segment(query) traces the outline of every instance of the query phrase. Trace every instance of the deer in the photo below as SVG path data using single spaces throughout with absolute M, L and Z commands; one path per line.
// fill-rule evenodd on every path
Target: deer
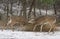
M 38 25 L 42 25 L 40 27 L 40 32 L 42 32 L 42 30 L 45 24 L 49 26 L 46 27 L 50 27 L 49 28 L 48 32 L 52 32 L 50 31 L 55 30 L 56 24 L 55 26 L 56 21 L 56 17 L 52 16 L 44 16 L 40 17 L 36 19 L 32 22 L 35 22 L 32 24 L 35 24 L 33 30 L 34 32 L 36 28 Z
M 13 17 L 9 17 L 9 21 L 7 22 L 7 26 L 10 26 L 12 29 L 15 24 L 20 24 L 18 25 L 23 26 L 29 21 L 23 16 L 11 16 Z

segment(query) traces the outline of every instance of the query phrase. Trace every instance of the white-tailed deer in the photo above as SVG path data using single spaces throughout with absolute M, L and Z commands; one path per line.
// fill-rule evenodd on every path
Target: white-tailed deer
M 49 28 L 48 32 L 51 32 L 53 28 L 53 30 L 54 30 L 56 26 L 55 24 L 56 22 L 56 18 L 53 16 L 42 16 L 44 17 L 37 18 L 35 21 L 35 25 L 33 29 L 34 32 L 35 30 L 37 26 L 37 25 L 41 25 L 40 30 L 41 32 L 45 24 L 49 25 L 46 27 L 50 27 Z
M 11 29 L 15 24 L 19 23 L 17 24 L 20 24 L 20 26 L 22 26 L 28 22 L 28 21 L 25 17 L 21 16 L 14 16 L 10 17 L 8 22 L 7 25 L 11 26 Z

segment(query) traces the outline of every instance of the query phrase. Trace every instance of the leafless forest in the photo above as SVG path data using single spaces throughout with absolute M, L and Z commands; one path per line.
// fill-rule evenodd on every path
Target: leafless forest
M 42 31 L 46 32 L 47 30 L 47 32 L 56 31 L 60 31 L 60 0 L 0 0 L 0 29 L 2 30 L 6 29 L 5 30 L 9 29 L 14 31 L 15 30 L 28 31 L 37 31 L 42 32 Z

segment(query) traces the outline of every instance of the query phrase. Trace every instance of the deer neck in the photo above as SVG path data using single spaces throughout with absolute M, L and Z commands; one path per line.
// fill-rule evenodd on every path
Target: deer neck
M 10 19 L 7 24 L 8 26 L 12 21 L 12 19 Z

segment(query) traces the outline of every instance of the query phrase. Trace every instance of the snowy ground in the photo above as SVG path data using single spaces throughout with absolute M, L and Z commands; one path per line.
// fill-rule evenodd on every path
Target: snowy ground
M 52 33 L 48 34 L 47 32 L 30 32 L 18 31 L 13 31 L 15 32 L 8 30 L 1 31 L 0 29 L 0 39 L 60 39 L 60 32 L 55 32 L 53 35 Z

